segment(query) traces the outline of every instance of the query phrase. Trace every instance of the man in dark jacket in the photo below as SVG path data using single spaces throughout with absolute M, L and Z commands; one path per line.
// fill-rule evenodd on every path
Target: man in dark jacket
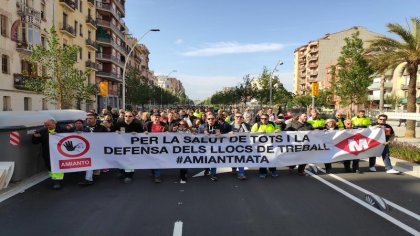
M 115 125 L 111 127 L 111 132 L 126 133 L 124 132 L 131 133 L 140 133 L 144 132 L 144 130 L 140 123 L 136 118 L 135 120 L 134 114 L 130 111 L 128 111 L 124 113 L 124 118 L 123 120 L 119 120 Z M 122 176 L 124 180 L 124 183 L 131 183 L 134 175 L 134 169 L 126 169 L 123 171 L 121 171 Z
M 108 132 L 107 128 L 102 125 L 98 124 L 97 124 L 96 120 L 97 120 L 96 114 L 90 113 L 87 114 L 86 122 L 86 126 L 83 127 L 83 132 L 97 133 L 98 132 Z M 89 186 L 93 184 L 93 175 L 94 171 L 92 170 L 87 170 L 85 176 L 85 180 L 81 182 L 79 182 L 79 185 L 84 186 Z
M 314 129 L 311 124 L 310 125 L 307 121 L 308 118 L 306 113 L 302 113 L 298 118 L 299 119 L 291 121 L 288 125 L 287 125 L 285 130 L 288 131 L 303 131 L 312 130 Z M 306 176 L 307 175 L 304 171 L 306 164 L 300 164 L 302 165 L 298 165 L 298 174 L 302 176 Z M 289 169 L 290 171 L 294 169 L 296 167 L 294 166 L 290 166 Z
M 44 127 L 34 133 L 32 137 L 32 142 L 33 144 L 37 144 L 41 143 L 42 149 L 42 156 L 44 160 L 45 165 L 49 172 L 50 177 L 52 181 L 52 188 L 55 189 L 61 189 L 64 176 L 64 173 L 51 172 L 50 154 L 49 143 L 49 134 L 52 134 L 65 132 L 65 130 L 56 124 L 56 121 L 52 119 L 49 119 L 44 122 Z

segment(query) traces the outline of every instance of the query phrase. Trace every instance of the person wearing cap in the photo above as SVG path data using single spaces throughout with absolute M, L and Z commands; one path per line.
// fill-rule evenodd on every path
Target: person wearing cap
M 334 120 L 335 120 L 337 125 L 339 129 L 344 129 L 344 120 L 345 120 L 342 113 L 340 112 L 336 112 L 335 115 Z
M 123 120 L 119 120 L 115 125 L 111 127 L 111 132 L 123 133 L 127 132 L 128 133 L 140 133 L 144 132 L 144 130 L 140 122 L 136 119 L 135 120 L 134 114 L 130 111 L 128 111 L 124 113 L 124 118 Z M 132 182 L 134 174 L 134 169 L 127 169 L 119 171 L 121 172 L 121 177 L 123 178 L 124 182 L 124 183 L 128 183 Z
M 167 132 L 168 130 L 168 125 L 160 120 L 161 117 L 159 112 L 155 112 L 151 117 L 151 121 L 147 122 L 146 123 L 144 128 L 145 130 L 146 131 L 150 133 L 156 133 Z M 152 172 L 154 176 L 154 182 L 157 183 L 161 183 L 161 170 L 159 169 L 153 169 Z

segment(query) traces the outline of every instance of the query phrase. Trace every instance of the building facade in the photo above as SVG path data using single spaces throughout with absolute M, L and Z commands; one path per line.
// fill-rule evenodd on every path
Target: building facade
M 23 85 L 25 80 L 33 76 L 38 76 L 41 72 L 34 69 L 28 60 L 34 45 L 45 45 L 47 32 L 53 25 L 53 0 L 22 0 L 10 1 L 2 1 L 2 6 L 0 9 L 1 28 L 0 43 L 0 49 L 2 69 L 0 75 L 0 100 L 1 98 L 0 109 L 4 111 L 41 110 L 54 109 L 54 105 L 49 103 L 40 95 L 25 89 Z
M 79 51 L 75 68 L 85 73 L 89 67 L 90 69 L 86 83 L 89 84 L 95 84 L 95 75 L 98 68 L 96 61 L 96 31 L 97 27 L 96 22 L 96 6 L 94 0 L 59 0 L 55 7 L 55 25 L 59 39 L 62 45 L 76 45 L 79 47 Z M 96 97 L 92 97 L 89 101 L 81 101 L 76 104 L 76 109 L 89 110 L 95 107 L 94 101 Z
M 106 94 L 98 94 L 97 99 L 97 110 L 108 107 L 121 107 L 122 86 L 123 70 L 129 49 L 125 40 L 127 29 L 123 19 L 125 16 L 125 0 L 96 0 L 96 13 L 97 25 L 96 38 L 98 46 L 97 54 L 98 70 L 96 74 L 96 84 L 105 83 L 108 87 Z
M 367 41 L 371 40 L 380 35 L 376 33 L 368 31 L 365 27 L 355 27 L 335 33 L 327 34 L 322 38 L 312 41 L 295 49 L 294 54 L 294 93 L 298 95 L 306 95 L 310 94 L 311 90 L 310 84 L 313 82 L 319 82 L 319 88 L 322 89 L 330 86 L 328 80 L 329 76 L 328 71 L 331 66 L 336 64 L 342 48 L 345 44 L 344 39 L 352 36 L 353 33 L 359 32 L 359 36 L 364 42 L 364 48 L 368 47 Z

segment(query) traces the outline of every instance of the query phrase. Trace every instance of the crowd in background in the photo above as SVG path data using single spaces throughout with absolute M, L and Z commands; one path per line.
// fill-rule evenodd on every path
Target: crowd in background
M 154 108 L 149 111 L 126 111 L 122 109 L 102 109 L 98 115 L 94 109 L 87 114 L 86 120 L 77 120 L 62 127 L 56 124 L 54 120 L 45 121 L 45 127 L 34 134 L 33 143 L 42 143 L 44 158 L 47 167 L 50 171 L 48 140 L 48 133 L 73 132 L 134 132 L 139 133 L 148 132 L 152 133 L 159 132 L 173 132 L 213 134 L 223 134 L 231 132 L 263 132 L 296 131 L 353 129 L 366 128 L 372 125 L 382 126 L 385 130 L 386 141 L 384 151 L 382 155 L 387 173 L 395 174 L 400 173 L 393 169 L 389 157 L 389 143 L 395 136 L 393 129 L 386 122 L 386 115 L 378 115 L 376 123 L 372 123 L 363 110 L 359 111 L 354 117 L 337 112 L 329 117 L 321 116 L 317 110 L 313 109 L 301 112 L 283 112 L 280 108 L 276 113 L 271 107 L 258 109 L 227 107 L 216 109 L 209 107 L 175 107 L 162 109 Z M 359 167 L 359 159 L 343 162 L 345 172 L 362 173 Z M 85 178 L 79 185 L 88 186 L 93 184 L 94 176 L 109 170 L 97 170 L 95 171 L 86 171 Z M 263 179 L 268 176 L 277 177 L 278 173 L 276 167 L 269 168 L 259 168 L 259 178 Z M 54 189 L 61 189 L 64 173 L 50 173 Z M 124 183 L 132 182 L 135 170 L 131 169 L 120 170 L 120 177 Z M 236 173 L 238 180 L 246 180 L 245 169 L 241 167 L 232 167 L 232 172 Z M 218 181 L 216 168 L 204 169 L 204 174 L 209 176 L 211 181 Z M 150 170 L 155 183 L 161 183 L 161 169 Z M 187 169 L 180 169 L 180 183 L 187 183 Z M 369 162 L 369 167 L 368 171 L 375 172 L 376 157 L 370 157 Z M 297 165 L 297 175 L 306 176 L 305 168 L 306 164 Z M 325 173 L 332 173 L 331 163 L 325 163 Z M 289 166 L 289 172 L 293 173 L 296 166 Z

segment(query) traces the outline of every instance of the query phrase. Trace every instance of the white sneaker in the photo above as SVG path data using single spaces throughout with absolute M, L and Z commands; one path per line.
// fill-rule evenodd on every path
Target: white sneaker
M 376 172 L 376 168 L 374 167 L 370 167 L 369 170 L 371 172 Z
M 186 181 L 181 179 L 180 182 L 180 184 L 183 184 L 188 183 Z
M 400 172 L 394 169 L 389 169 L 391 170 L 387 170 L 386 173 L 389 174 L 399 174 Z

